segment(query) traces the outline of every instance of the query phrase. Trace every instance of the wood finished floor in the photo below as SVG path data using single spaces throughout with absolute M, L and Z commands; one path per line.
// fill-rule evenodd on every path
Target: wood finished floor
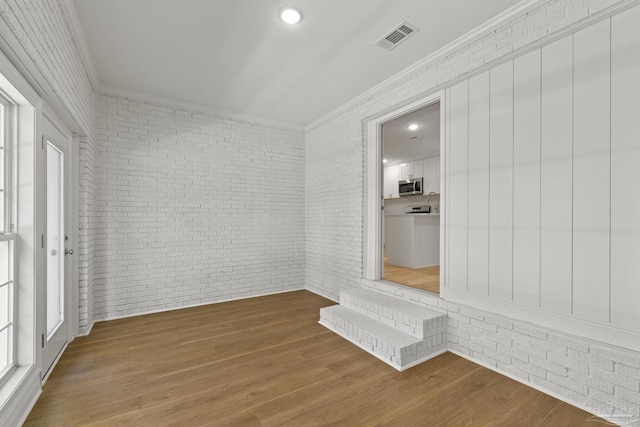
M 43 393 L 26 422 L 26 426 L 311 426 L 569 426 L 586 425 L 590 414 L 450 353 L 445 354 L 400 373 L 318 324 L 319 309 L 335 303 L 306 291 L 290 293 L 148 315 L 96 324 L 90 336 L 78 338 L 71 343 L 44 387 Z
M 439 295 L 439 266 L 429 267 L 414 269 L 388 264 L 388 258 L 384 256 L 384 262 L 383 279 L 387 281 L 433 292 Z

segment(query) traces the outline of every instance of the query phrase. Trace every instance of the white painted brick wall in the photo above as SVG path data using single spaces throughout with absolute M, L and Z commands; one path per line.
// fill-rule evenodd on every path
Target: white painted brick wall
M 102 94 L 98 100 L 97 128 L 98 138 L 96 197 L 95 284 L 95 319 L 111 318 L 304 288 L 304 136 L 302 132 L 278 129 L 225 117 L 213 116 Z
M 364 146 L 363 119 L 418 98 L 423 95 L 449 86 L 458 79 L 528 48 L 539 45 L 567 28 L 597 14 L 606 14 L 618 7 L 639 3 L 634 0 L 551 0 L 537 5 L 463 46 L 419 65 L 370 92 L 341 107 L 307 127 L 306 152 L 306 287 L 315 292 L 337 300 L 338 291 L 362 284 L 399 296 L 395 291 L 362 280 L 363 226 Z M 596 394 L 634 412 L 640 418 L 640 395 L 636 389 L 638 353 L 628 353 L 621 349 L 544 329 L 512 319 L 459 306 L 423 299 L 407 289 L 407 299 L 447 310 L 449 317 L 449 348 L 580 406 L 589 406 L 588 399 Z
M 447 302 L 448 307 L 456 310 L 449 313 L 448 335 L 449 349 L 508 373 L 521 380 L 556 394 L 579 406 L 590 409 L 589 399 L 593 396 L 604 396 L 620 407 L 631 411 L 640 419 L 640 354 L 623 349 L 549 330 L 541 330 L 536 326 L 488 313 L 485 320 L 487 324 L 501 323 L 494 332 L 492 328 L 478 328 L 482 333 L 468 333 L 468 325 L 473 321 L 479 325 L 478 310 Z M 496 343 L 497 352 L 486 343 Z
M 94 270 L 92 245 L 94 240 L 93 212 L 95 157 L 95 139 L 94 135 L 95 121 L 95 96 L 75 42 L 71 34 L 59 0 L 39 0 L 35 1 L 13 0 L 0 0 L 0 24 L 12 33 L 20 45 L 11 47 L 15 51 L 22 50 L 53 90 L 54 94 L 75 119 L 85 135 L 80 144 L 80 178 L 79 213 L 80 223 L 78 256 L 79 262 L 79 314 L 80 332 L 86 332 L 92 323 L 92 278 Z

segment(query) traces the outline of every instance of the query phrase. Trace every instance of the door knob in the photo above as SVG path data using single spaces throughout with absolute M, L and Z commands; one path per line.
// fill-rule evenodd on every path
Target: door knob
M 66 250 L 65 248 L 65 255 L 72 255 L 73 253 L 73 249 Z

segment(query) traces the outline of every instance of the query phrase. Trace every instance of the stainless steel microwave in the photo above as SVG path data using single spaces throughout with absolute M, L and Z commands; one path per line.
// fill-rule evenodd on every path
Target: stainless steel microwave
M 399 196 L 419 195 L 423 195 L 423 178 L 413 178 L 399 181 Z

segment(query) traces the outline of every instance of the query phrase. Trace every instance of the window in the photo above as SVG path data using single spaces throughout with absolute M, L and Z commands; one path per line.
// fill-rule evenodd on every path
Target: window
M 12 231 L 10 210 L 11 200 L 10 196 L 11 182 L 10 151 L 14 125 L 13 118 L 14 105 L 9 98 L 0 92 L 0 380 L 6 377 L 14 366 L 15 359 L 14 355 L 15 293 L 15 287 L 13 278 L 14 266 L 14 249 L 16 234 Z

